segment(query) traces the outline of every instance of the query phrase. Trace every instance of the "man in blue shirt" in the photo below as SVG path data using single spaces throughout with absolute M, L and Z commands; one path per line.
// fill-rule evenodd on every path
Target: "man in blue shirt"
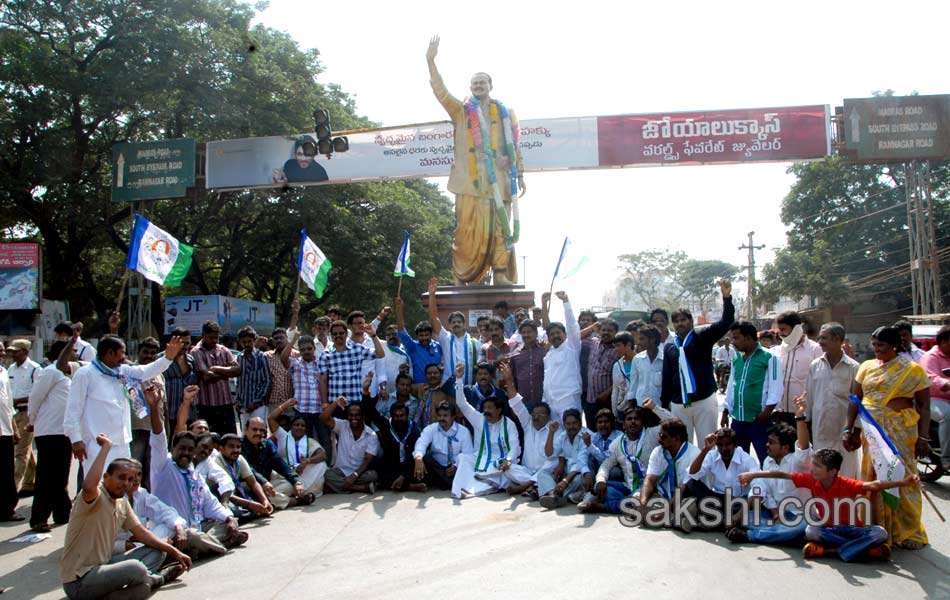
M 398 333 L 401 342 L 412 363 L 413 384 L 426 384 L 426 367 L 432 363 L 442 365 L 443 357 L 441 347 L 437 340 L 433 340 L 433 325 L 428 321 L 422 321 L 415 328 L 417 339 L 411 337 L 405 327 L 403 299 L 397 297 L 395 301 Z

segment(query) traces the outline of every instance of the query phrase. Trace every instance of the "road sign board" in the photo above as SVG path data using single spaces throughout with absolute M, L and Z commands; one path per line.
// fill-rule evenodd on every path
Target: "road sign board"
M 195 185 L 195 161 L 196 147 L 194 139 L 185 138 L 141 143 L 120 143 L 113 146 L 112 201 L 129 201 L 184 197 L 187 189 Z
M 950 95 L 919 95 L 848 99 L 844 100 L 843 118 L 846 150 L 858 160 L 867 161 L 896 161 L 950 158 Z

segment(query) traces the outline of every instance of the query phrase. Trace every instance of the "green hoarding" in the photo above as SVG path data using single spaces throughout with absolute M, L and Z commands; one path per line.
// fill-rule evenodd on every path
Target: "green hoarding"
M 193 187 L 195 182 L 195 167 L 196 145 L 194 139 L 177 139 L 138 143 L 120 143 L 113 146 L 112 201 L 129 201 L 171 198 L 179 198 L 185 196 L 188 187 Z
M 950 95 L 921 95 L 917 96 L 899 96 L 853 99 L 845 99 L 842 113 L 845 135 L 845 144 L 847 151 L 861 161 L 899 161 L 950 158 Z

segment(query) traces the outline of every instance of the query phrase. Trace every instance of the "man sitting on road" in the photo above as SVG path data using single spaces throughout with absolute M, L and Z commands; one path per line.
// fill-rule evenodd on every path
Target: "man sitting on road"
M 126 458 L 114 459 L 103 476 L 103 470 L 113 442 L 100 433 L 95 441 L 99 448 L 98 456 L 90 462 L 80 492 L 74 502 L 67 529 L 60 566 L 61 579 L 66 596 L 72 600 L 80 600 L 107 597 L 146 598 L 157 588 L 175 579 L 191 566 L 191 559 L 176 548 L 155 536 L 140 523 L 128 501 L 127 496 L 134 469 L 132 462 Z M 153 551 L 139 560 L 122 557 L 118 560 L 113 559 L 114 541 L 120 528 L 128 530 L 135 538 Z M 156 568 L 163 563 L 167 554 L 178 563 L 167 567 L 158 574 L 151 573 L 145 562 Z
M 333 418 L 333 407 L 326 408 L 321 415 L 322 422 L 337 435 L 337 447 L 334 456 L 334 466 L 325 474 L 325 486 L 336 493 L 350 493 L 355 491 L 373 494 L 376 490 L 377 472 L 370 468 L 372 462 L 379 454 L 379 444 L 377 434 L 365 426 L 361 403 L 347 404 L 347 399 L 341 396 L 336 399 L 336 407 L 340 410 L 345 410 L 346 420 Z
M 240 520 L 243 522 L 262 517 L 269 517 L 276 508 L 271 504 L 267 491 L 272 495 L 276 495 L 276 490 L 268 483 L 267 490 L 259 483 L 248 462 L 242 455 L 242 438 L 236 434 L 225 434 L 221 439 L 221 450 L 216 460 L 219 466 L 229 474 L 234 490 L 227 492 L 220 492 L 222 503 L 229 503 L 233 505 L 235 511 L 240 512 Z
M 266 438 L 267 430 L 264 420 L 259 417 L 249 418 L 242 445 L 242 454 L 250 465 L 255 476 L 264 488 L 274 506 L 279 510 L 292 506 L 306 506 L 314 502 L 315 496 L 312 492 L 307 492 L 297 473 L 280 455 L 274 442 Z M 273 486 L 274 494 L 268 493 L 267 486 Z
M 512 469 L 524 469 L 523 477 L 529 480 L 519 486 L 511 486 L 508 490 L 510 494 L 525 494 L 537 499 L 553 490 L 555 483 L 549 475 L 544 482 L 539 484 L 539 475 L 543 470 L 552 476 L 560 461 L 552 449 L 552 457 L 545 452 L 545 446 L 550 440 L 553 445 L 553 437 L 557 429 L 557 423 L 552 421 L 550 408 L 543 402 L 536 404 L 529 413 L 522 397 L 517 390 L 512 377 L 510 367 L 502 363 L 499 367 L 505 380 L 509 383 L 506 389 L 510 409 L 519 420 L 523 428 L 524 450 L 520 465 L 512 465 Z M 535 485 L 539 485 L 537 491 L 531 491 Z M 479 378 L 484 370 L 480 365 Z
M 444 401 L 436 409 L 438 422 L 425 427 L 416 442 L 414 450 L 414 472 L 417 479 L 424 479 L 427 483 L 443 490 L 450 490 L 462 454 L 471 454 L 473 450 L 471 434 L 467 428 L 455 422 L 455 407 Z

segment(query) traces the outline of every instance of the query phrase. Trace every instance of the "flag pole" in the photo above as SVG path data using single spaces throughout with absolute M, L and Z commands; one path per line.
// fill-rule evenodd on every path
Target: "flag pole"
M 401 290 L 403 278 L 404 277 L 400 276 L 398 278 L 397 292 L 396 297 L 399 298 L 401 297 Z
M 120 283 L 120 290 L 114 313 L 120 313 L 120 309 L 125 296 L 127 284 L 131 273 L 130 269 L 126 268 L 122 279 Z M 130 218 L 132 218 L 134 226 L 135 210 L 135 201 L 130 204 Z
M 946 520 L 933 501 L 931 497 L 928 493 L 923 487 L 922 485 L 919 485 L 922 494 L 927 500 L 942 522 L 946 522 Z

